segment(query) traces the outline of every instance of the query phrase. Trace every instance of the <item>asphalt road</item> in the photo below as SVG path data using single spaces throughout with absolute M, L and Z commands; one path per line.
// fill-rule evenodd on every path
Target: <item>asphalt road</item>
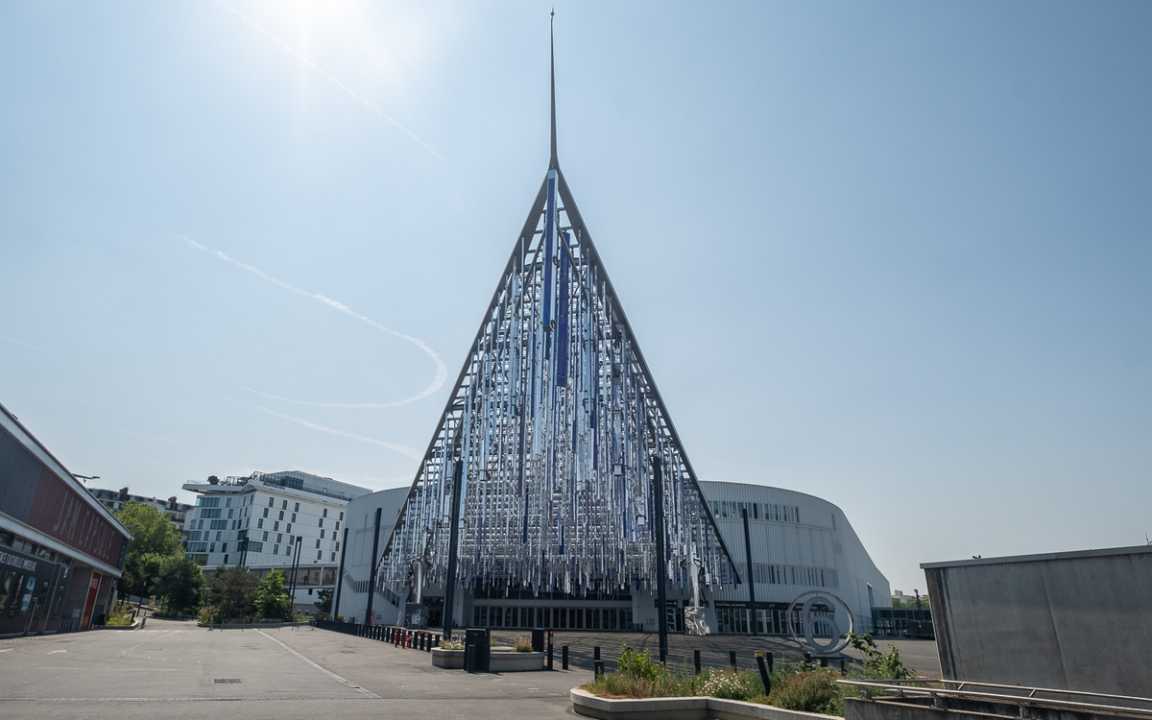
M 212 718 L 337 720 L 381 717 L 454 719 L 571 718 L 567 690 L 592 679 L 585 670 L 477 675 L 432 668 L 429 653 L 399 649 L 382 642 L 311 628 L 204 630 L 191 623 L 151 620 L 143 630 L 93 632 L 0 640 L 0 717 L 6 720 L 76 718 L 112 720 Z

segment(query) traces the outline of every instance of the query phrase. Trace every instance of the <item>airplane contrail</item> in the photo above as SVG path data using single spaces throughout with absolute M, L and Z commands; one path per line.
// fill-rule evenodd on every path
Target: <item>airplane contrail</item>
M 437 150 L 412 130 L 382 109 L 377 103 L 361 95 L 307 56 L 298 51 L 288 43 L 262 26 L 249 16 L 220 0 L 214 0 L 214 4 L 237 19 L 250 30 L 265 37 L 277 46 L 281 51 L 324 79 L 352 100 L 403 132 L 431 155 L 441 161 L 446 160 Z
M 213 249 L 185 236 L 186 243 L 192 248 L 201 251 L 284 290 L 326 306 L 331 309 L 361 322 L 380 332 L 398 338 L 414 345 L 431 359 L 435 368 L 434 376 L 429 385 L 413 396 L 394 401 L 382 402 L 361 402 L 349 403 L 300 400 L 270 394 L 246 388 L 250 392 L 271 399 L 302 405 L 338 408 L 393 408 L 413 403 L 435 394 L 447 381 L 447 368 L 438 353 L 420 339 L 392 329 L 385 326 L 339 301 L 317 292 L 308 291 L 280 279 L 255 266 L 236 259 L 218 249 Z
M 258 409 L 267 414 L 280 419 L 297 424 L 304 427 L 333 435 L 381 446 L 415 460 L 421 460 L 422 458 L 415 449 L 403 445 L 392 443 L 379 439 L 323 425 L 301 418 L 278 412 L 262 406 L 257 406 Z

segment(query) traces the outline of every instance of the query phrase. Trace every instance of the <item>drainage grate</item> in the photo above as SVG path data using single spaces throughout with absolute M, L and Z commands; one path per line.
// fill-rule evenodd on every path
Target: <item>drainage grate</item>
M 238 684 L 242 682 L 240 678 L 216 678 L 212 681 L 216 684 Z

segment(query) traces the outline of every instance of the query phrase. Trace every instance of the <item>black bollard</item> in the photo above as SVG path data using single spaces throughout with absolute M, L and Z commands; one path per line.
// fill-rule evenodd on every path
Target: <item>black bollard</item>
M 842 675 L 847 675 L 846 662 L 846 657 L 842 655 L 839 658 L 839 668 Z
M 562 670 L 569 670 L 569 645 L 562 645 Z
M 771 651 L 766 654 L 766 659 L 768 671 L 770 674 L 774 672 L 774 655 Z
M 439 634 L 435 634 L 434 637 L 434 641 L 436 646 L 438 646 L 442 643 L 440 641 L 441 639 Z
M 601 659 L 601 650 L 600 646 L 594 646 L 594 650 L 593 659 L 595 661 Z
M 766 696 L 771 694 L 771 683 L 770 674 L 768 669 L 766 660 L 763 653 L 756 653 L 756 659 L 761 681 L 764 689 L 764 693 Z
M 604 665 L 603 661 L 598 659 L 594 661 L 594 678 L 598 680 L 603 677 L 604 673 Z
M 729 651 L 729 661 L 731 667 L 734 671 L 737 667 L 736 651 Z
M 553 645 L 551 637 L 549 637 L 547 648 L 546 668 L 551 671 L 554 667 L 554 652 Z
M 828 668 L 828 658 L 825 656 L 821 656 L 819 659 L 819 664 L 821 668 Z
M 693 654 L 694 674 L 698 675 L 702 673 L 701 652 L 699 649 L 694 649 Z

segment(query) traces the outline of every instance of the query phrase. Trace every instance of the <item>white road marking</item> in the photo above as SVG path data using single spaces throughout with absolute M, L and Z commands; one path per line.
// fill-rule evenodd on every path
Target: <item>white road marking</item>
M 53 650 L 48 652 L 47 654 L 49 655 L 65 653 L 69 652 L 65 649 L 59 649 L 57 650 Z
M 342 684 L 363 694 L 374 699 L 383 699 L 382 697 L 323 667 L 276 638 L 257 628 L 257 633 L 280 646 L 287 651 L 305 662 L 311 666 L 336 680 Z
M 4 653 L 13 651 L 16 648 L 2 648 L 4 649 L 0 649 L 0 653 Z

